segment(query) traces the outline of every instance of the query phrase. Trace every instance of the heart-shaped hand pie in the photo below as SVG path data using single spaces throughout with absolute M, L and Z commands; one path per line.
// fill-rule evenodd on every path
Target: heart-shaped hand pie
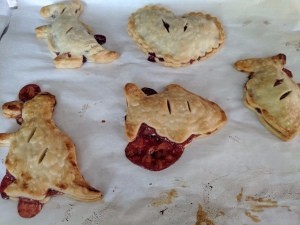
M 253 58 L 241 60 L 235 63 L 235 68 L 240 71 L 250 73 L 247 81 L 244 87 L 245 96 L 244 97 L 244 102 L 247 107 L 256 112 L 262 124 L 273 133 L 273 134 L 286 141 L 292 139 L 300 130 L 300 93 L 299 84 L 296 84 L 292 79 L 292 73 L 283 67 L 286 62 L 286 56 L 283 54 L 279 54 L 275 56 L 267 58 Z
M 167 9 L 157 6 L 147 6 L 140 9 L 131 15 L 128 22 L 128 33 L 142 50 L 149 56 L 148 60 L 154 62 L 158 62 L 171 67 L 179 67 L 189 65 L 197 61 L 204 59 L 213 54 L 217 51 L 224 41 L 225 36 L 223 27 L 217 18 L 200 12 L 194 12 L 186 14 L 182 16 L 177 16 Z
M 191 142 L 193 138 L 207 136 L 223 127 L 227 120 L 225 113 L 218 105 L 212 102 L 194 94 L 175 84 L 168 85 L 163 92 L 156 94 L 148 89 L 140 89 L 134 84 L 130 83 L 125 86 L 125 92 L 127 103 L 127 112 L 125 126 L 127 138 L 130 142 L 127 146 L 125 152 L 128 159 L 134 163 L 147 169 L 155 171 L 165 169 L 177 161 L 183 152 L 185 145 Z

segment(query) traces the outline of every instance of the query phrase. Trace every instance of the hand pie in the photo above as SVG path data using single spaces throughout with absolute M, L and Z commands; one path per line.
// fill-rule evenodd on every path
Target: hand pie
M 83 10 L 83 4 L 78 0 L 71 1 L 65 1 L 42 7 L 40 13 L 42 17 L 53 20 L 50 25 L 39 26 L 35 29 L 37 38 L 47 38 L 49 50 L 55 55 L 54 64 L 56 68 L 76 68 L 81 67 L 84 62 L 108 63 L 118 58 L 119 54 L 114 51 L 108 51 L 100 45 L 105 43 L 105 37 L 101 35 L 91 35 L 92 31 L 90 27 L 79 20 L 79 17 Z
M 148 60 L 154 62 L 158 62 L 166 66 L 175 67 L 179 67 L 192 64 L 197 61 L 204 59 L 213 54 L 217 51 L 224 41 L 225 36 L 223 27 L 216 17 L 199 12 L 193 12 L 180 16 L 176 16 L 170 11 L 162 7 L 153 5 L 143 7 L 130 16 L 128 22 L 128 33 L 140 48 L 143 51 L 149 56 Z
M 125 153 L 128 159 L 134 163 L 149 170 L 159 171 L 168 167 L 178 160 L 184 150 L 184 146 L 190 142 L 196 137 L 203 137 L 209 135 L 223 127 L 227 119 L 224 111 L 216 104 L 192 93 L 175 84 L 168 85 L 163 92 L 157 93 L 149 88 L 140 90 L 135 84 L 129 83 L 125 87 L 125 93 L 127 104 L 127 112 L 125 124 L 126 135 L 130 143 L 126 146 Z
M 260 119 L 261 123 L 275 135 L 285 141 L 292 139 L 300 131 L 300 94 L 299 85 L 292 80 L 292 73 L 283 67 L 286 62 L 286 56 L 283 54 L 279 54 L 275 56 L 267 58 L 254 58 L 241 60 L 235 63 L 235 68 L 240 71 L 250 73 L 250 74 L 244 88 L 245 93 L 244 98 L 245 105 L 254 111 Z
M 20 129 L 13 133 L 0 133 L 0 146 L 10 146 L 8 154 L 5 161 L 7 172 L 1 183 L 0 190 L 2 198 L 11 198 L 19 201 L 18 206 L 18 211 L 21 216 L 27 218 L 35 216 L 42 208 L 43 204 L 49 200 L 51 195 L 58 194 L 65 194 L 74 199 L 81 201 L 94 201 L 99 200 L 102 196 L 101 192 L 90 186 L 84 179 L 80 173 L 76 159 L 75 145 L 69 137 L 60 131 L 53 121 L 52 116 L 56 100 L 54 96 L 46 92 L 41 92 L 28 98 L 26 102 L 16 101 L 5 103 L 2 108 L 5 116 L 9 118 L 13 118 L 22 117 L 22 124 Z M 29 97 L 28 93 L 34 93 L 29 91 L 25 96 Z

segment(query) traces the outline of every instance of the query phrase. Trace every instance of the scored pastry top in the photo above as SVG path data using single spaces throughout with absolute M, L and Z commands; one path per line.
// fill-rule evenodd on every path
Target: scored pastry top
M 176 67 L 191 64 L 195 61 L 205 58 L 216 51 L 224 41 L 225 36 L 223 27 L 217 18 L 200 12 L 193 12 L 180 16 L 176 16 L 170 11 L 162 7 L 154 5 L 150 5 L 138 10 L 129 17 L 128 26 L 128 33 L 145 53 L 155 55 L 157 62 L 160 62 L 166 65 Z
M 148 96 L 143 93 L 135 84 L 129 83 L 125 87 L 125 92 L 127 103 L 127 112 L 125 125 L 127 138 L 131 141 L 134 140 L 142 123 L 146 123 L 148 126 L 153 127 L 160 136 L 166 137 L 170 140 L 179 143 L 183 142 L 188 139 L 191 135 L 204 136 L 211 134 L 222 127 L 227 120 L 225 113 L 217 104 L 194 94 L 175 84 L 168 85 L 164 91 L 160 93 Z
M 50 24 L 37 27 L 35 30 L 37 38 L 42 38 L 47 39 L 49 49 L 55 57 L 54 62 L 56 68 L 76 68 L 81 67 L 83 63 L 88 62 L 103 63 L 107 63 L 111 62 L 119 57 L 119 53 L 105 49 L 101 44 L 104 44 L 106 39 L 104 40 L 105 36 L 101 35 L 94 35 L 91 27 L 80 20 L 79 18 L 84 8 L 83 3 L 79 0 L 75 0 L 71 1 L 64 1 L 45 6 L 41 8 L 40 13 L 42 17 L 50 20 Z M 98 36 L 102 36 L 101 40 L 99 40 Z
M 55 96 L 43 91 L 30 100 L 22 104 L 16 104 L 16 101 L 10 103 L 6 103 L 3 107 L 4 115 L 11 118 L 18 116 L 19 111 L 23 119 L 22 125 L 19 130 L 13 133 L 0 133 L 0 145 L 6 146 L 10 146 L 5 162 L 6 169 L 15 179 L 12 183 L 7 186 L 3 192 L 13 199 L 20 197 L 27 198 L 44 202 L 49 199 L 47 195 L 48 190 L 54 190 L 80 201 L 94 201 L 100 199 L 102 195 L 101 192 L 93 188 L 85 181 L 80 172 L 77 164 L 75 146 L 71 139 L 56 126 L 52 118 L 54 107 L 56 103 Z
M 278 55 L 266 58 L 251 58 L 238 61 L 235 64 L 235 68 L 240 71 L 250 73 L 247 81 L 244 87 L 245 96 L 244 97 L 245 105 L 256 112 L 261 121 L 270 131 L 283 140 L 288 140 L 294 137 L 300 131 L 300 92 L 299 85 L 293 81 L 291 72 L 283 67 L 286 62 L 286 57 L 283 53 Z

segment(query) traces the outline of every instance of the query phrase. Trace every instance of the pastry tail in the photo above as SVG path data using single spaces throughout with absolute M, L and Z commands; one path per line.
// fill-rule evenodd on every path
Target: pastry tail
M 48 32 L 48 25 L 42 25 L 44 26 L 40 26 L 36 28 L 35 29 L 35 33 L 37 38 L 47 38 Z
M 119 53 L 115 52 L 116 51 L 111 51 L 104 49 L 99 52 L 92 55 L 88 56 L 88 61 L 100 63 L 109 63 L 113 61 L 118 58 L 119 58 Z
M 102 197 L 102 193 L 98 190 L 89 185 L 82 177 L 75 179 L 75 180 L 72 186 L 74 187 L 69 189 L 70 191 L 65 193 L 67 194 L 71 197 L 76 200 L 83 201 L 87 201 L 87 202 L 100 200 Z
M 260 70 L 261 70 L 262 67 L 267 66 L 274 65 L 278 65 L 279 67 L 283 67 L 283 66 L 286 62 L 286 57 L 284 54 L 280 53 L 280 54 L 270 57 L 266 58 L 251 58 L 238 61 L 234 64 L 234 67 L 238 70 L 242 72 L 256 72 Z

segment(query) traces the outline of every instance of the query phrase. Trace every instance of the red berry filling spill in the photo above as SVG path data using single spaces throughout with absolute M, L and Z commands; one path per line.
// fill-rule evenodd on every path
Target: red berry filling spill
M 195 135 L 193 135 L 184 142 L 182 143 L 176 143 L 169 140 L 165 137 L 159 136 L 154 129 L 143 123 L 140 128 L 137 135 L 136 139 L 128 144 L 125 150 L 125 154 L 128 159 L 133 163 L 146 169 L 153 171 L 159 171 L 167 168 L 173 164 L 179 159 L 182 154 L 184 150 L 185 145 L 191 141 Z
M 99 44 L 102 45 L 106 43 L 106 37 L 104 35 L 100 35 L 96 34 L 95 36 L 94 34 L 94 37 Z
M 157 93 L 154 89 L 146 87 L 145 87 L 141 89 L 144 93 L 145 94 L 149 96 L 150 95 L 158 94 Z
M 31 218 L 33 217 L 40 212 L 44 204 L 40 202 L 40 201 L 22 197 L 19 197 L 18 208 L 18 212 L 21 217 L 27 218 Z M 4 199 L 9 199 L 9 196 L 5 193 L 5 189 L 12 183 L 16 180 L 14 176 L 12 176 L 7 170 L 6 173 L 1 182 L 0 189 L 1 197 Z M 46 196 L 48 197 L 56 195 L 61 193 L 57 191 L 50 189 L 47 192 Z
M 9 199 L 9 196 L 4 192 L 7 187 L 16 180 L 15 179 L 7 170 L 6 173 L 2 180 L 0 185 L 0 189 L 1 197 L 4 199 Z
M 41 90 L 39 86 L 35 84 L 29 84 L 25 86 L 19 91 L 19 100 L 25 102 L 32 99 L 34 97 L 41 92 Z

